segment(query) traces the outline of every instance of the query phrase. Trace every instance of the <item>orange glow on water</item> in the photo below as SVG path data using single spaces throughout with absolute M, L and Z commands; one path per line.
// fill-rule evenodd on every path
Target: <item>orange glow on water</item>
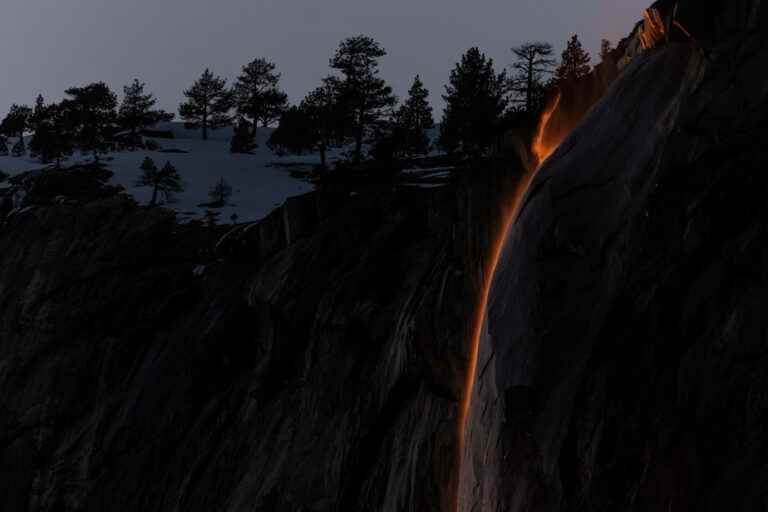
M 475 320 L 470 350 L 469 365 L 465 388 L 465 392 L 462 400 L 460 430 L 460 442 L 463 448 L 464 437 L 476 375 L 480 341 L 489 299 L 492 282 L 501 257 L 506 240 L 506 234 L 512 226 L 518 214 L 522 200 L 535 174 L 535 171 L 526 173 L 522 178 L 516 189 L 512 201 L 503 216 L 502 226 L 498 234 L 489 259 L 485 267 L 481 299 Z
M 537 169 L 552 155 L 559 145 L 554 143 L 546 137 L 550 120 L 560 104 L 561 98 L 559 92 L 552 105 L 544 111 L 540 120 L 536 135 L 533 142 L 531 150 L 534 160 L 534 169 Z
M 667 35 L 666 24 L 660 12 L 654 8 L 645 9 L 643 24 L 639 33 L 639 36 L 642 47 L 647 50 L 654 47 L 665 39 Z
M 461 469 L 464 457 L 466 427 L 469 416 L 477 373 L 477 368 L 481 338 L 489 301 L 491 289 L 496 271 L 499 265 L 508 234 L 518 216 L 524 198 L 538 170 L 551 154 L 557 149 L 557 145 L 546 145 L 545 138 L 547 128 L 552 117 L 559 105 L 561 97 L 559 93 L 551 107 L 542 114 L 532 148 L 534 159 L 534 164 L 522 177 L 509 204 L 504 210 L 501 228 L 497 235 L 484 273 L 481 298 L 474 321 L 474 325 L 471 340 L 468 371 L 461 404 L 459 427 L 459 470 Z M 457 480 L 457 490 L 454 510 L 458 512 L 459 508 L 461 478 L 460 473 Z

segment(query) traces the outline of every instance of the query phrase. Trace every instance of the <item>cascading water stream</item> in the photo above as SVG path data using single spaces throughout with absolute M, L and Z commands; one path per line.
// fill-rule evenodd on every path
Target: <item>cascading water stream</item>
M 496 238 L 485 269 L 481 298 L 475 320 L 471 341 L 469 367 L 460 409 L 458 465 L 459 471 L 455 501 L 455 512 L 459 512 L 459 506 L 461 482 L 461 468 L 464 460 L 465 438 L 467 423 L 469 416 L 477 371 L 481 337 L 494 277 L 506 242 L 507 235 L 517 218 L 524 198 L 537 172 L 559 145 L 547 140 L 547 129 L 552 117 L 559 106 L 561 98 L 559 93 L 550 107 L 542 114 L 531 149 L 532 157 L 532 163 L 521 179 L 510 202 L 503 212 L 501 227 Z

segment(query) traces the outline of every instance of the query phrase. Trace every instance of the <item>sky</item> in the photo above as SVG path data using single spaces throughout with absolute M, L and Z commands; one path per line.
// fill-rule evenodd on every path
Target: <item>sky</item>
M 431 93 L 437 119 L 443 104 L 440 98 L 450 71 L 466 48 L 477 46 L 493 59 L 499 69 L 513 64 L 510 48 L 526 41 L 544 40 L 554 45 L 559 54 L 571 34 L 577 34 L 595 58 L 602 37 L 615 42 L 628 34 L 650 0 L 210 0 L 3 0 L 0 15 L 0 62 L 5 73 L 0 85 L 0 111 L 5 112 L 12 102 L 32 104 L 39 93 L 51 100 L 59 100 L 67 87 L 103 80 L 118 92 L 136 77 L 147 84 L 147 89 L 157 95 L 160 107 L 175 113 L 183 92 L 207 67 L 232 81 L 243 65 L 259 56 L 275 61 L 282 76 L 281 84 L 292 102 L 298 102 L 329 73 L 328 61 L 341 39 L 362 33 L 376 38 L 389 53 L 381 62 L 382 75 L 402 99 L 415 75 L 419 73 Z

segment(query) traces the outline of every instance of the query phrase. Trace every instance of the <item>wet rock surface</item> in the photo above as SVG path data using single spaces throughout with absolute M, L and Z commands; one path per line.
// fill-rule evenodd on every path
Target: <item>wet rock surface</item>
M 493 291 L 482 344 L 461 483 L 462 511 L 765 510 L 768 481 L 768 358 L 768 232 L 765 122 L 768 118 L 768 76 L 762 70 L 768 60 L 767 9 L 758 2 L 743 1 L 717 7 L 712 38 L 697 44 L 670 43 L 639 55 L 535 178 L 518 221 L 510 232 Z

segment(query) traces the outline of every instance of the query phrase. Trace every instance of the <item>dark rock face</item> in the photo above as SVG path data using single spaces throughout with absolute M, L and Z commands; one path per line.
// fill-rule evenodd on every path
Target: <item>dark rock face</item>
M 768 487 L 768 274 L 767 157 L 765 123 L 768 118 L 768 28 L 765 23 L 768 7 L 744 0 L 717 6 L 712 39 L 696 44 L 665 44 L 637 57 L 533 181 L 517 224 L 509 232 L 502 265 L 497 273 L 482 343 L 461 482 L 462 511 L 765 510 Z
M 452 502 L 456 476 L 457 410 L 467 363 L 467 343 L 487 249 L 494 234 L 500 201 L 514 185 L 514 175 L 486 171 L 484 178 L 445 188 L 312 194 L 292 200 L 260 224 L 235 228 L 224 236 L 221 229 L 177 225 L 170 213 L 136 207 L 128 198 L 113 194 L 93 200 L 67 196 L 61 187 L 37 187 L 62 200 L 41 202 L 3 218 L 0 232 L 0 507 L 4 511 L 212 511 L 447 510 Z

